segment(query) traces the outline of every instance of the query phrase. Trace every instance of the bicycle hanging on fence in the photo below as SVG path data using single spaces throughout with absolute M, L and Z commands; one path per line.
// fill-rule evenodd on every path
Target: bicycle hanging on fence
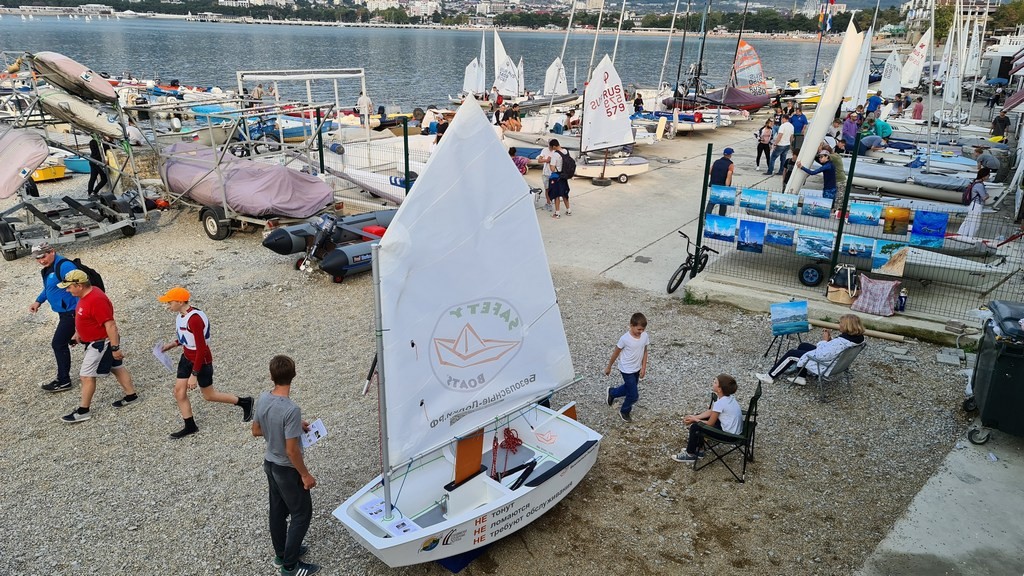
M 692 250 L 693 243 L 687 234 L 680 230 L 678 232 L 686 241 L 687 258 L 675 271 L 668 282 L 667 291 L 670 294 L 675 292 L 684 281 L 687 275 L 692 279 L 699 273 L 704 270 L 708 263 L 709 257 L 708 252 L 719 254 L 717 251 L 705 245 L 699 246 L 696 255 Z

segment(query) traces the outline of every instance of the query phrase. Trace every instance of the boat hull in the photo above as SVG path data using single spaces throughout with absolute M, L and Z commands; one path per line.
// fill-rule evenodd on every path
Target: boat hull
M 105 137 L 117 140 L 124 138 L 124 131 L 117 117 L 106 113 L 75 96 L 52 88 L 38 90 L 39 101 L 44 111 L 54 117 L 94 134 L 99 134 Z
M 649 161 L 640 157 L 631 156 L 622 158 L 609 158 L 606 165 L 604 159 L 590 159 L 578 162 L 576 168 L 575 177 L 590 178 L 596 178 L 601 177 L 603 172 L 605 178 L 616 179 L 623 184 L 631 177 L 650 171 Z
M 365 234 L 362 229 L 372 226 L 388 228 L 397 210 L 381 210 L 340 218 L 330 241 L 323 244 L 312 257 L 320 260 L 320 268 L 333 277 L 340 279 L 349 275 L 369 270 L 371 245 L 380 239 Z M 308 221 L 297 224 L 274 229 L 262 242 L 263 246 L 280 255 L 305 254 L 317 233 L 317 229 L 313 222 Z
M 510 474 L 500 481 L 491 478 L 488 470 L 449 490 L 455 463 L 449 448 L 441 448 L 418 459 L 405 471 L 397 473 L 391 479 L 392 487 L 404 485 L 407 489 L 398 493 L 392 518 L 384 519 L 382 514 L 372 517 L 362 509 L 380 501 L 382 477 L 378 476 L 338 507 L 334 513 L 354 539 L 388 566 L 396 567 L 440 560 L 487 546 L 527 526 L 561 501 L 580 483 L 597 459 L 602 435 L 566 416 L 539 406 L 526 409 L 527 419 L 538 421 L 534 431 L 524 423 L 521 429 L 511 426 L 525 443 L 516 450 L 520 461 L 531 453 L 541 458 L 541 462 L 521 486 L 514 490 L 510 486 L 517 482 L 521 472 Z M 488 451 L 481 455 L 484 467 L 491 467 L 490 442 L 483 442 Z M 505 456 L 516 456 L 499 452 L 497 463 L 500 470 Z

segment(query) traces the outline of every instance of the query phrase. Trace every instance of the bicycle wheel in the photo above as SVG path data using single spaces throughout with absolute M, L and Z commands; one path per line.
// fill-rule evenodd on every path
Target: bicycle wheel
M 699 273 L 703 271 L 708 263 L 709 259 L 709 255 L 705 252 L 702 252 L 700 256 L 698 262 L 698 266 L 693 274 L 694 278 L 698 272 Z
M 691 266 L 691 261 L 688 259 L 685 263 L 679 266 L 669 280 L 667 287 L 667 291 L 670 295 L 675 292 L 683 282 L 690 270 Z

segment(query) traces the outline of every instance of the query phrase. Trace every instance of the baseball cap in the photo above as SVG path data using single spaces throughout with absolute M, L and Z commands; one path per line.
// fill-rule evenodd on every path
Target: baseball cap
M 58 288 L 64 289 L 74 284 L 81 284 L 89 282 L 89 277 L 84 271 L 76 269 L 71 271 L 64 277 L 64 281 L 58 283 Z
M 723 155 L 730 155 L 734 153 L 734 150 L 730 147 L 724 148 Z
M 172 302 L 188 302 L 190 299 L 190 292 L 186 289 L 182 287 L 174 287 L 169 290 L 163 295 L 158 297 L 158 301 L 165 303 Z
M 33 247 L 31 251 L 32 256 L 37 259 L 44 257 L 48 253 L 54 252 L 54 250 L 48 243 L 44 242 Z

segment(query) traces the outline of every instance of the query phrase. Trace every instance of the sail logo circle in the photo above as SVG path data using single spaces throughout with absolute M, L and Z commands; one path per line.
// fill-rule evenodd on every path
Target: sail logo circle
M 483 298 L 451 307 L 439 317 L 433 332 L 430 349 L 430 362 L 436 378 L 446 388 L 453 391 L 472 393 L 484 389 L 515 356 L 521 347 L 523 338 L 523 325 L 518 312 L 508 301 L 496 298 Z

